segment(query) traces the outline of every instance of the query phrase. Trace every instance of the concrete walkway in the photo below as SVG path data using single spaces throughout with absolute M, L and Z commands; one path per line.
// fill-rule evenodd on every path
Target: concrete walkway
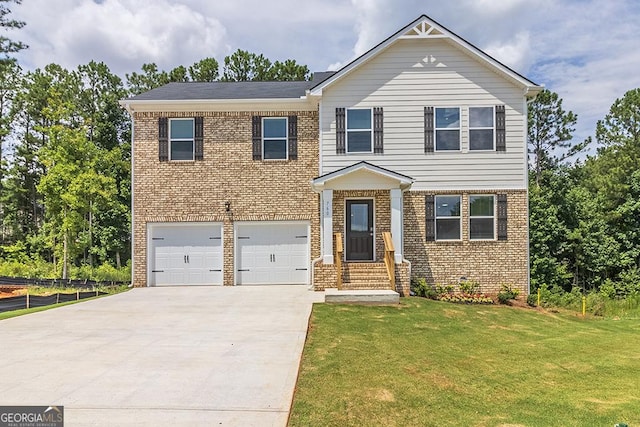
M 325 294 L 307 290 L 306 286 L 256 286 L 252 287 L 183 287 L 134 289 L 126 293 L 0 321 L 0 405 L 64 405 L 65 426 L 187 425 L 200 426 L 285 426 L 287 420 L 312 303 L 322 301 Z

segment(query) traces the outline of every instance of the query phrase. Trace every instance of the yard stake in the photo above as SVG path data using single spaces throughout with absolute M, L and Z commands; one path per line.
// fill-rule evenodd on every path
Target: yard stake
M 538 288 L 537 295 L 537 304 L 538 308 L 540 306 L 541 294 L 541 290 L 542 289 Z
M 586 298 L 584 295 L 582 298 L 582 316 L 584 317 L 586 314 Z

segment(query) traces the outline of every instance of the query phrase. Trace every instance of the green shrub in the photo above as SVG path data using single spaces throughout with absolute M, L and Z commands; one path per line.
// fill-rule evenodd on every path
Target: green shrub
M 503 284 L 500 291 L 497 293 L 498 301 L 502 304 L 509 304 L 510 301 L 516 299 L 519 294 L 519 290 L 514 288 L 509 285 Z
M 435 291 L 438 297 L 440 297 L 447 294 L 451 294 L 454 292 L 455 286 L 451 284 L 444 285 L 440 284 L 436 284 L 435 287 Z
M 466 281 L 461 281 L 459 284 L 459 288 L 462 293 L 470 294 L 474 294 L 478 293 L 480 289 L 480 285 L 478 281 L 472 280 L 464 280 Z
M 529 294 L 527 297 L 527 304 L 532 307 L 536 307 L 537 305 L 537 294 Z

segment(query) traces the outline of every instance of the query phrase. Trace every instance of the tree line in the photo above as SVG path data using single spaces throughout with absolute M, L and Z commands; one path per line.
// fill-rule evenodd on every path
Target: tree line
M 611 105 L 609 112 L 596 124 L 595 137 L 576 143 L 571 139 L 578 116 L 562 108 L 562 99 L 555 93 L 545 90 L 531 103 L 529 111 L 529 148 L 531 164 L 529 194 L 530 216 L 530 250 L 531 282 L 534 290 L 541 286 L 568 291 L 577 287 L 585 291 L 599 291 L 610 298 L 621 298 L 631 294 L 640 295 L 640 89 L 636 88 L 628 91 Z M 574 157 L 589 147 L 596 150 L 591 154 Z

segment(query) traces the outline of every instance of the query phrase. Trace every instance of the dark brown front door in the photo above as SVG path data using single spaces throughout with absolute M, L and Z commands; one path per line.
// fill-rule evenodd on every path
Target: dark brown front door
M 346 200 L 346 257 L 347 261 L 373 261 L 374 230 L 373 219 L 373 200 Z

